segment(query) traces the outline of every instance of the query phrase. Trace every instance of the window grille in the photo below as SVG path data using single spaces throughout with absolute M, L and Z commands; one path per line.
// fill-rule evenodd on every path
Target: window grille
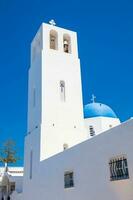
M 128 166 L 127 162 L 127 158 L 123 157 L 118 157 L 120 158 L 115 158 L 111 159 L 109 163 L 110 169 L 110 180 L 112 181 L 117 180 L 128 179 L 129 177 Z
M 95 135 L 95 131 L 93 126 L 89 126 L 90 134 L 90 136 L 94 136 Z
M 73 172 L 65 172 L 64 177 L 64 188 L 69 188 L 74 187 L 74 176 Z

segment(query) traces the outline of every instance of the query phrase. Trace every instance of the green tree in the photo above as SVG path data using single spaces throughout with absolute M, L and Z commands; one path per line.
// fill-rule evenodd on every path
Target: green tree
M 17 161 L 18 159 L 19 161 L 19 157 L 17 157 L 16 144 L 13 140 L 7 140 L 7 141 L 3 143 L 2 148 L 0 150 L 0 162 L 5 164 L 6 171 L 8 171 L 8 165 L 12 163 L 16 163 Z

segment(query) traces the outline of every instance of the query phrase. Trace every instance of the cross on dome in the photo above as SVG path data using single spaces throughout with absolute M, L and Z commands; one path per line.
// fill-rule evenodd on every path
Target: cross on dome
M 53 26 L 57 25 L 56 24 L 56 23 L 53 19 L 49 21 L 49 24 Z
M 92 95 L 91 101 L 94 103 L 95 103 L 96 96 L 93 94 Z

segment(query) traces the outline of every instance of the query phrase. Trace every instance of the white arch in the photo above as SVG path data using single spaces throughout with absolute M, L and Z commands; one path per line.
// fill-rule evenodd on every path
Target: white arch
M 50 40 L 49 38 L 50 44 L 50 49 L 52 49 L 57 50 L 58 48 L 58 35 L 57 31 L 53 30 L 51 30 L 50 33 Z
M 63 46 L 64 52 L 69 53 L 71 53 L 71 38 L 68 34 L 64 34 L 63 37 Z

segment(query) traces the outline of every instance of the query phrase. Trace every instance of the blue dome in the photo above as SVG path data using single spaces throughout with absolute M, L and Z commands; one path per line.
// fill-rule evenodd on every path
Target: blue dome
M 104 104 L 100 103 L 94 103 L 96 102 L 92 103 L 91 103 L 84 106 L 84 118 L 100 117 L 106 117 L 117 118 L 117 117 L 114 111 L 108 106 Z

